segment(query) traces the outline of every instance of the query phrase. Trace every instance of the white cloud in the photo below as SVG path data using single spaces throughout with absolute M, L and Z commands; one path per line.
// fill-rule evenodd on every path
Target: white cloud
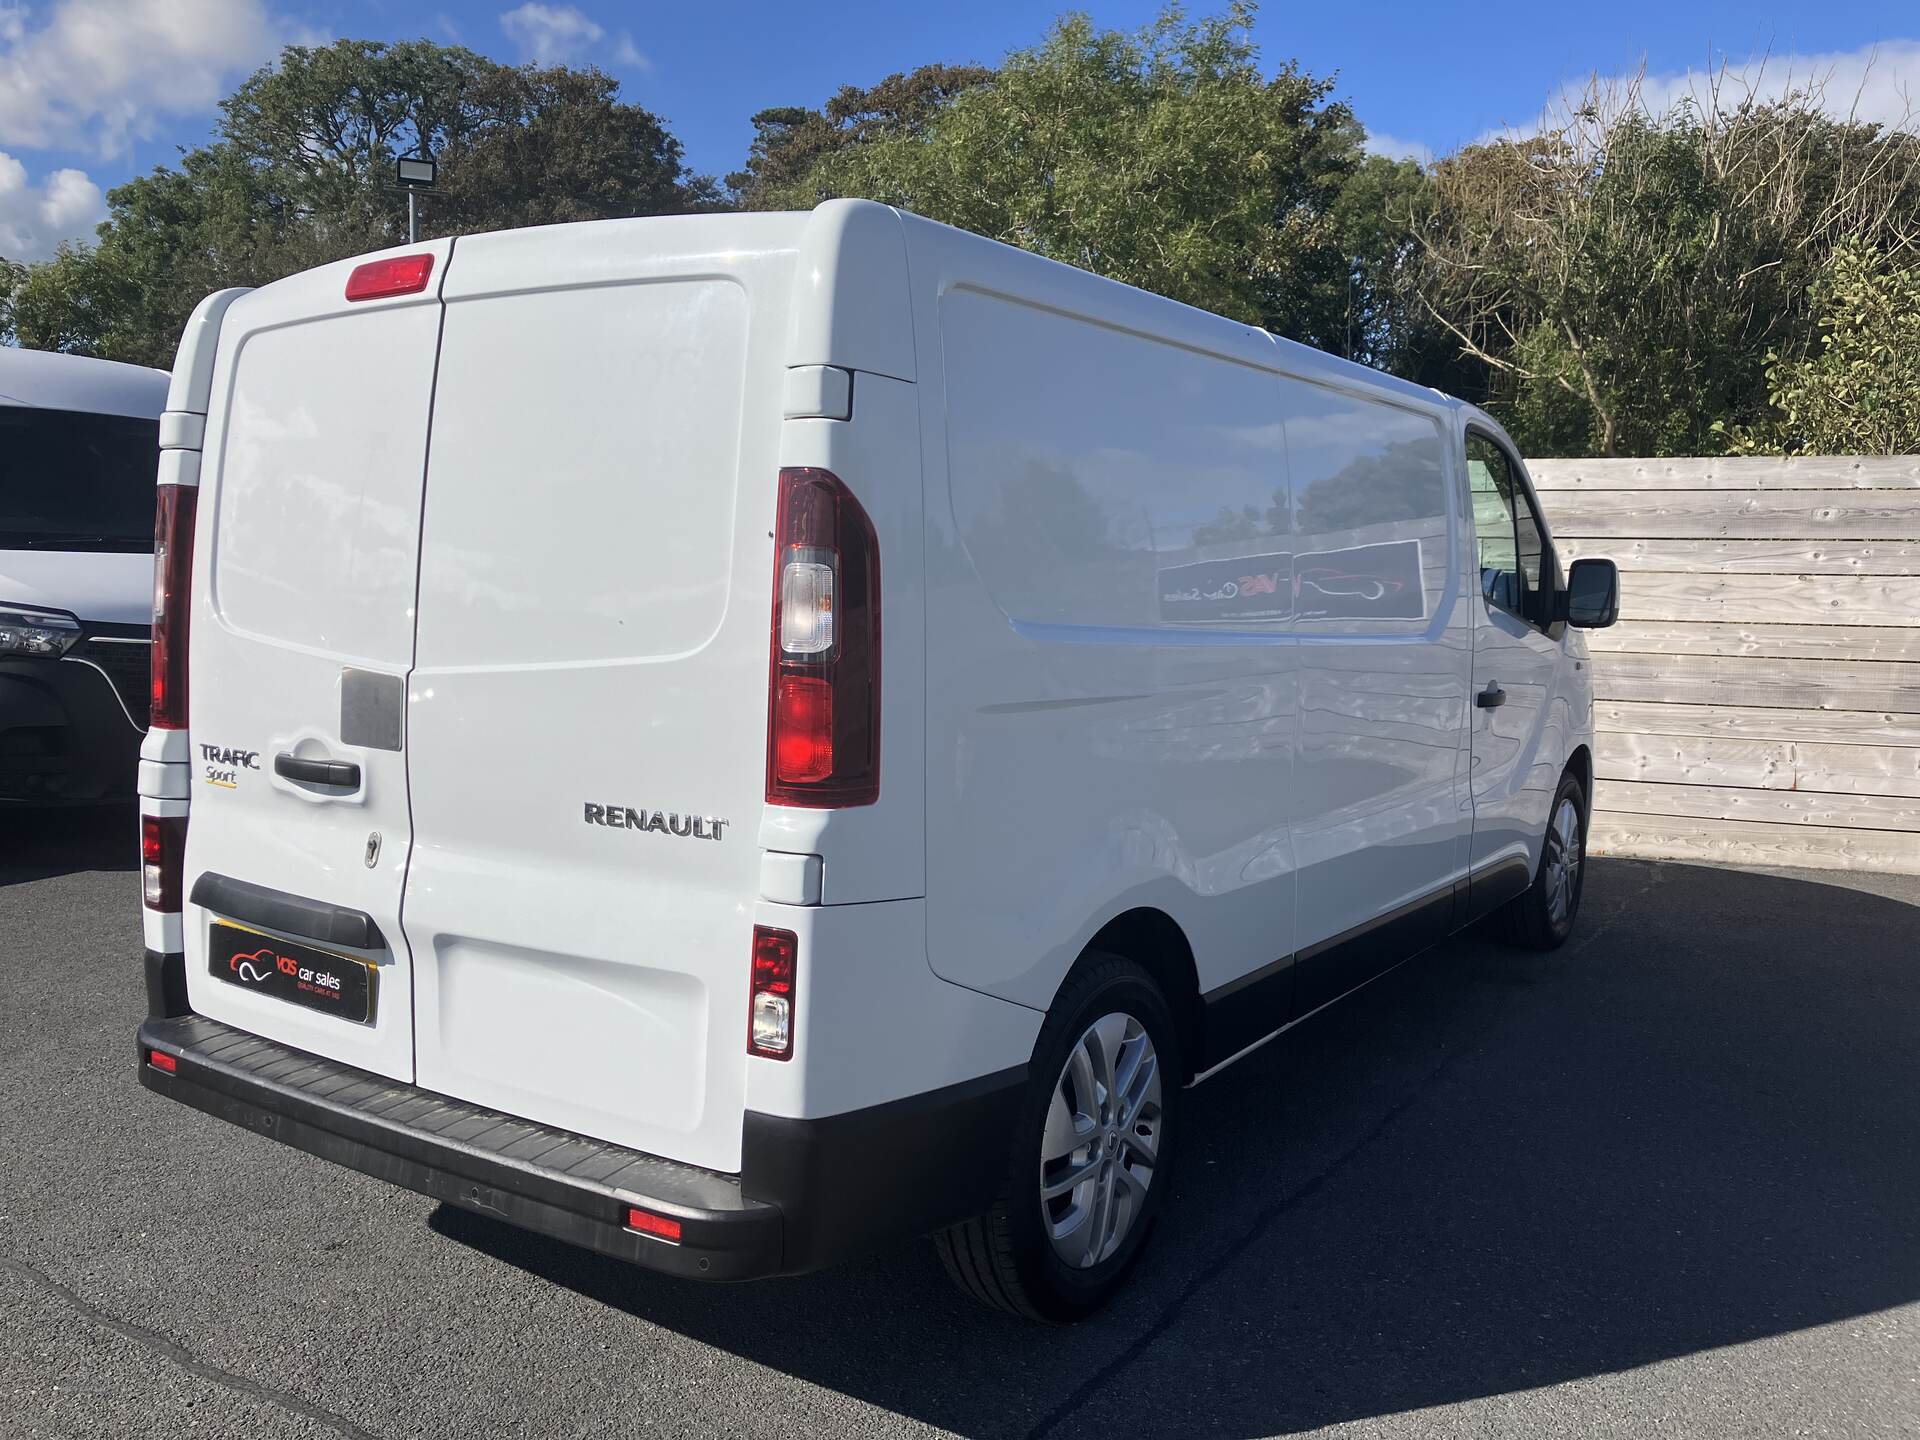
M 566 63 L 583 55 L 605 37 L 605 30 L 576 7 L 570 5 L 552 6 L 530 0 L 500 15 L 500 26 L 520 50 L 522 59 L 548 65 Z
M 605 28 L 573 5 L 550 5 L 530 0 L 514 9 L 503 12 L 499 18 L 500 26 L 519 51 L 519 59 L 545 65 L 571 64 L 590 59 L 608 38 Z M 629 32 L 622 31 L 613 40 L 609 54 L 613 64 L 624 69 L 650 70 L 652 61 L 638 49 Z
M 167 117 L 206 111 L 227 92 L 236 77 L 273 56 L 283 31 L 260 0 L 56 0 L 35 13 L 17 4 L 0 4 L 0 144 L 95 151 L 105 158 L 123 155 L 132 139 L 149 137 Z
M 31 184 L 24 164 L 0 150 L 0 256 L 17 261 L 42 260 L 52 255 L 61 241 L 89 236 L 94 226 L 106 216 L 103 191 L 83 172 L 72 168 L 55 170 L 40 185 Z
M 1591 83 L 1603 107 L 1618 106 L 1637 89 L 1641 108 L 1656 116 L 1688 100 L 1702 109 L 1730 109 L 1748 99 L 1771 100 L 1793 93 L 1815 93 L 1827 115 L 1909 130 L 1920 129 L 1920 40 L 1889 39 L 1851 51 L 1804 54 L 1758 54 L 1720 68 L 1619 75 L 1560 86 L 1541 113 L 1525 125 L 1499 127 L 1481 136 L 1479 142 L 1533 134 L 1561 123 L 1583 105 Z
M 652 69 L 652 60 L 638 49 L 629 33 L 623 31 L 619 36 L 612 55 L 615 64 L 624 68 L 643 71 Z
M 1431 164 L 1434 158 L 1433 150 L 1427 144 L 1379 132 L 1368 132 L 1364 146 L 1368 153 L 1381 155 L 1394 160 L 1413 160 L 1424 166 Z

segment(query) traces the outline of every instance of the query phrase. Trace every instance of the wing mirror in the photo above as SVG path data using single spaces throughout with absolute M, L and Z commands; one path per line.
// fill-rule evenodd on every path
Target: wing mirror
M 1618 570 L 1613 560 L 1583 557 L 1572 562 L 1561 598 L 1561 618 L 1574 628 L 1591 629 L 1605 628 L 1614 624 L 1618 618 L 1619 598 Z

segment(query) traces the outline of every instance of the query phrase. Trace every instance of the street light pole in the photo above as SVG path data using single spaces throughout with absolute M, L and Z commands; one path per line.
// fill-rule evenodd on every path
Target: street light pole
M 417 190 L 431 188 L 437 177 L 437 163 L 424 154 L 397 157 L 395 164 L 396 181 L 408 192 L 408 245 L 417 244 Z

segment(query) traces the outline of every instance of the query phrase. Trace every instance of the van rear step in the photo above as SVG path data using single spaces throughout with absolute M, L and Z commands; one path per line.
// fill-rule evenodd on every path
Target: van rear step
M 699 1279 L 741 1279 L 778 1273 L 782 1269 L 783 1215 L 778 1206 L 745 1198 L 735 1178 L 510 1117 L 266 1040 L 198 1015 L 145 1021 L 138 1033 L 141 1081 L 148 1089 L 297 1148 L 431 1197 L 648 1268 Z M 654 1219 L 641 1221 L 659 1232 L 661 1219 L 679 1222 L 678 1244 L 629 1229 L 629 1211 L 637 1207 Z M 173 1061 L 169 1069 L 153 1062 L 154 1051 Z

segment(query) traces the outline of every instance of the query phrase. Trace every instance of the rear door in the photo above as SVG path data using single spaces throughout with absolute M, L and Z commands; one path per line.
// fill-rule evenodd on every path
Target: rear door
M 648 220 L 462 238 L 450 278 L 431 441 L 409 729 L 415 842 L 404 919 L 415 957 L 419 1084 L 520 1116 L 717 1169 L 738 1168 L 745 1079 L 751 907 L 760 887 L 756 828 L 763 802 L 773 518 L 789 252 L 684 254 L 700 222 Z
M 418 293 L 348 302 L 349 262 L 312 271 L 239 298 L 228 311 L 220 339 L 196 524 L 189 695 L 193 787 L 186 857 L 185 945 L 190 1003 L 196 1011 L 272 1039 L 402 1080 L 413 1079 L 413 978 L 399 913 L 410 839 L 404 725 L 404 678 L 412 661 L 421 497 L 448 241 L 409 250 L 435 257 L 429 283 Z

